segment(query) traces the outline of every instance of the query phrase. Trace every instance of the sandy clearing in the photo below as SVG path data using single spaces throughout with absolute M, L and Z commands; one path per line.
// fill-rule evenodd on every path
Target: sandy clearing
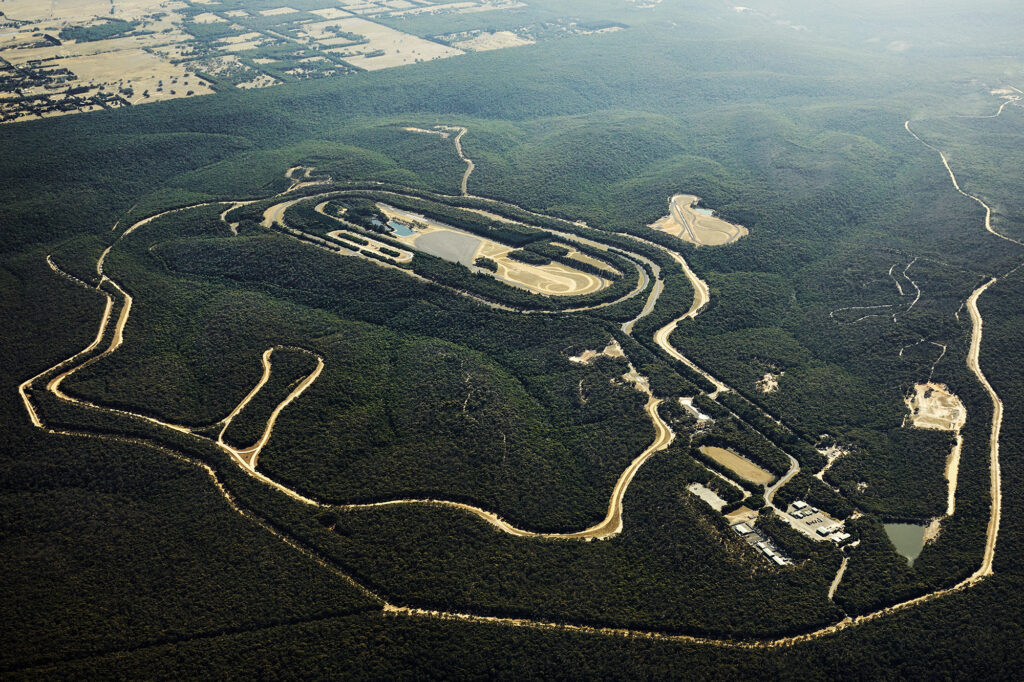
M 763 378 L 756 382 L 756 389 L 765 394 L 777 391 L 779 387 L 778 379 L 786 373 L 784 372 L 775 373 L 769 372 L 764 374 Z
M 824 475 L 840 457 L 850 454 L 848 449 L 837 444 L 823 450 L 819 450 L 819 453 L 823 455 L 826 459 L 826 464 L 817 472 L 813 476 L 827 485 L 830 485 L 824 481 Z
M 750 523 L 757 520 L 758 513 L 755 511 L 745 506 L 741 506 L 729 514 L 723 515 L 730 525 L 735 525 L 738 523 Z
M 484 32 L 472 38 L 453 43 L 453 46 L 463 50 L 472 51 L 486 51 L 535 44 L 534 40 L 521 37 L 511 31 L 498 31 L 494 33 Z
M 695 207 L 700 200 L 696 195 L 676 194 L 669 199 L 670 214 L 649 225 L 653 229 L 677 236 L 682 240 L 700 246 L 704 245 L 709 246 L 722 245 L 734 242 L 750 233 L 745 227 L 733 224 L 703 212 Z
M 905 418 L 904 425 L 908 421 L 917 428 L 951 431 L 959 431 L 965 423 L 967 416 L 965 406 L 955 394 L 951 393 L 945 384 L 929 382 L 916 384 L 912 393 L 904 399 L 910 414 Z
M 415 127 L 407 127 L 402 127 L 405 131 L 423 134 L 430 134 L 437 135 L 445 139 L 449 138 L 450 133 L 440 130 L 431 130 Z
M 606 347 L 600 351 L 591 350 L 589 349 L 584 351 L 579 355 L 570 357 L 569 361 L 577 364 L 588 365 L 594 360 L 599 357 L 620 358 L 624 358 L 625 354 L 617 341 L 613 338 Z
M 746 458 L 730 450 L 714 446 L 701 446 L 699 450 L 718 464 L 728 469 L 744 480 L 757 485 L 767 485 L 775 481 L 775 476 Z

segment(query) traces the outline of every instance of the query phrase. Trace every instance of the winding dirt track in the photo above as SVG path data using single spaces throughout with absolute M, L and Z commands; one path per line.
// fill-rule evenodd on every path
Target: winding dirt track
M 695 318 L 711 299 L 708 285 L 694 273 L 681 255 L 665 249 L 679 264 L 689 280 L 694 291 L 694 299 L 688 312 L 657 330 L 654 335 L 654 342 L 669 355 L 701 375 L 715 386 L 715 390 L 709 395 L 712 399 L 717 398 L 718 394 L 731 390 L 728 386 L 694 363 L 671 344 L 670 337 L 680 323 L 686 320 Z M 664 248 L 642 239 L 634 238 L 639 241 Z
M 453 140 L 457 152 L 461 160 L 465 162 L 467 167 L 461 180 L 461 194 L 466 197 L 470 196 L 468 192 L 468 183 L 470 176 L 475 168 L 475 162 L 464 154 L 461 144 L 462 137 L 468 132 L 467 128 L 459 126 L 437 126 L 441 129 L 457 132 Z
M 954 187 L 961 195 L 971 199 L 985 209 L 985 219 L 984 224 L 987 231 L 1000 238 L 1023 247 L 1024 243 L 1002 234 L 993 228 L 991 222 L 991 209 L 986 202 L 974 195 L 966 192 L 962 189 L 949 163 L 945 153 L 921 139 L 911 128 L 909 119 L 905 123 L 905 130 L 924 146 L 938 153 Z M 996 116 L 1003 111 L 1001 106 L 999 111 Z
M 576 632 L 739 648 L 779 648 L 830 635 L 860 624 L 867 623 L 970 586 L 991 575 L 1001 514 L 1001 481 L 998 456 L 998 443 L 1004 406 L 979 366 L 982 320 L 976 301 L 996 281 L 995 277 L 974 291 L 966 302 L 973 326 L 967 364 L 990 395 L 994 407 L 990 440 L 992 508 L 981 565 L 970 577 L 952 587 L 909 600 L 854 619 L 850 618 L 806 634 L 771 639 L 739 641 L 621 628 L 603 628 L 550 622 L 418 609 L 389 603 L 311 551 L 238 506 L 211 466 L 158 446 L 159 449 L 206 470 L 231 508 L 256 522 L 293 547 L 345 579 L 382 604 L 385 616 L 406 616 L 529 627 L 539 629 Z M 53 433 L 91 437 L 96 435 L 47 428 L 31 401 L 35 383 L 46 379 L 45 388 L 59 398 L 93 409 L 142 420 L 202 438 L 187 428 L 142 415 L 80 401 L 60 391 L 60 382 L 81 368 L 114 352 L 122 343 L 131 307 L 132 297 L 110 278 L 102 275 L 102 262 L 111 248 L 106 249 L 96 265 L 102 281 L 95 289 L 107 299 L 96 339 L 83 350 L 23 382 L 17 387 L 32 424 Z M 439 504 L 469 511 L 508 533 L 529 537 L 554 537 L 584 539 L 609 537 L 622 531 L 622 499 L 636 472 L 651 455 L 667 447 L 674 435 L 657 413 L 659 400 L 654 397 L 644 379 L 630 366 L 629 378 L 648 395 L 646 410 L 656 429 L 656 440 L 628 466 L 614 487 L 605 520 L 586 530 L 562 535 L 536 534 L 515 529 L 488 512 L 457 503 L 429 500 L 398 500 L 369 505 L 346 505 L 337 509 L 354 509 L 397 504 Z M 318 355 L 318 367 L 276 408 L 257 444 L 241 451 L 223 445 L 223 428 L 217 441 L 246 472 L 296 500 L 314 506 L 325 506 L 279 484 L 255 470 L 258 452 L 269 440 L 276 416 L 316 379 L 324 365 Z M 708 286 L 696 276 L 680 256 L 675 256 L 695 289 L 694 300 L 689 312 L 656 332 L 655 341 L 670 355 L 699 371 L 716 385 L 716 393 L 729 388 L 695 366 L 671 346 L 667 338 L 681 321 L 696 316 L 709 299 Z M 238 414 L 270 377 L 270 349 L 263 354 L 264 377 L 221 424 Z M 121 307 L 108 347 L 98 354 L 94 353 L 108 333 L 115 304 L 114 294 L 101 288 L 107 282 L 120 299 Z M 979 199 L 962 191 L 943 154 L 939 152 L 957 191 L 986 207 L 986 229 L 1001 238 L 1019 243 L 991 229 L 989 207 Z M 59 269 L 48 259 L 52 270 L 89 289 L 93 288 Z M 144 440 L 107 435 L 109 439 L 152 446 Z M 133 225 L 120 238 L 158 217 L 153 216 Z M 473 165 L 467 158 L 469 166 L 463 180 L 463 193 Z M 830 591 L 830 598 L 842 575 L 842 566 Z M 908 121 L 906 131 L 933 150 L 910 130 Z

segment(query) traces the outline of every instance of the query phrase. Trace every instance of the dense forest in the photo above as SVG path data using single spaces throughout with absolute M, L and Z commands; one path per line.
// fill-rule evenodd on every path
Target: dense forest
M 850 36 L 819 16 L 816 31 L 792 31 L 768 15 L 659 5 L 647 12 L 605 1 L 526 8 L 492 21 L 497 30 L 570 16 L 586 25 L 619 22 L 623 30 L 347 77 L 0 127 L 3 262 L 2 421 L 3 672 L 38 676 L 479 676 L 681 677 L 1010 677 L 1020 661 L 1020 531 L 1024 390 L 1021 348 L 1024 249 L 985 231 L 985 209 L 954 190 L 939 154 L 908 135 L 902 124 L 945 153 L 962 187 L 991 205 L 993 225 L 1020 240 L 1021 108 L 1001 105 L 989 88 L 1019 65 L 994 67 L 982 58 L 1008 48 L 999 39 L 973 48 L 977 25 L 941 35 L 970 59 L 950 78 L 951 59 L 933 47 L 895 54 L 883 20 L 866 18 Z M 309 165 L 325 185 L 296 190 L 287 199 L 333 192 L 332 203 L 385 201 L 513 246 L 521 262 L 569 262 L 556 232 L 593 237 L 612 248 L 591 253 L 618 271 L 604 292 L 555 304 L 448 261 L 418 254 L 406 269 L 341 254 L 259 222 L 291 184 L 284 172 Z M 1002 402 L 1002 523 L 992 578 L 891 615 L 781 649 L 723 648 L 686 642 L 406 616 L 382 611 L 382 605 L 743 641 L 797 635 L 960 583 L 979 567 L 991 510 L 989 444 L 994 403 L 967 364 L 971 330 L 965 299 L 991 277 L 999 278 L 977 302 L 985 323 L 979 363 Z M 854 547 L 811 542 L 778 519 L 756 485 L 746 502 L 793 565 L 775 568 L 686 486 L 701 482 L 736 509 L 745 482 L 700 455 L 700 445 L 728 446 L 780 478 L 797 462 L 801 470 L 776 492 L 776 507 L 802 499 L 846 521 Z M 883 527 L 890 521 L 924 522 L 945 515 L 950 432 L 906 428 L 904 396 L 925 380 L 946 384 L 967 407 L 954 513 L 911 565 L 896 552 Z M 346 508 L 404 498 L 441 499 L 478 506 L 532 532 L 573 532 L 602 520 L 618 477 L 655 437 L 645 394 L 624 378 L 630 363 L 648 382 L 676 439 L 641 466 L 624 497 L 623 533 L 595 542 L 516 538 L 467 513 L 431 504 Z M 109 294 L 115 318 L 128 307 L 117 286 L 132 296 L 123 346 L 67 377 L 61 390 L 105 409 L 59 400 L 37 383 L 27 396 L 50 431 L 33 427 L 17 386 L 90 345 Z M 258 440 L 270 412 L 323 357 L 324 371 L 278 419 L 257 471 L 328 507 L 305 505 L 254 479 L 215 444 L 220 423 L 261 380 L 261 354 L 273 347 L 271 378 L 223 432 L 226 442 L 243 448 Z M 697 248 L 649 228 L 680 190 L 751 233 L 733 245 Z M 679 253 L 709 286 L 710 304 L 670 335 L 671 345 L 734 390 L 723 393 L 652 341 L 657 330 L 688 312 L 695 291 L 669 252 Z M 429 37 L 473 21 L 469 14 L 389 18 L 395 27 Z M 658 304 L 627 333 L 621 325 L 641 314 L 650 289 L 614 305 L 565 313 L 558 310 L 618 300 L 643 278 L 662 280 Z M 402 128 L 466 125 L 461 150 L 475 162 L 467 196 L 457 196 L 464 166 L 451 140 Z M 318 201 L 297 201 L 285 219 L 316 238 L 339 226 L 310 209 Z M 570 361 L 615 339 L 626 356 Z M 128 226 L 157 212 L 224 201 L 164 215 L 120 238 Z M 845 450 L 820 479 L 825 442 Z M 483 218 L 464 209 L 496 212 L 533 228 Z M 712 423 L 701 423 L 675 399 L 686 396 Z M 670 22 L 687 22 L 700 36 L 683 39 Z M 766 372 L 778 376 L 777 391 L 758 387 Z M 894 21 L 905 10 L 868 3 Z M 828 591 L 844 558 L 846 569 L 832 599 Z M 817 15 L 802 1 L 784 9 Z

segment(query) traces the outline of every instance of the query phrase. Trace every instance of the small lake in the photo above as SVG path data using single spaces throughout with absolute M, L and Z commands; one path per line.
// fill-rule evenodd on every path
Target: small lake
M 403 223 L 391 219 L 387 224 L 398 236 L 411 236 L 415 234 L 413 230 Z
M 889 523 L 884 525 L 886 533 L 898 553 L 907 558 L 908 564 L 912 565 L 914 561 L 920 554 L 924 545 L 925 526 L 916 524 L 900 523 Z
M 698 213 L 703 215 L 710 216 L 714 216 L 714 211 L 710 209 L 704 208 L 699 208 L 695 207 L 693 210 Z

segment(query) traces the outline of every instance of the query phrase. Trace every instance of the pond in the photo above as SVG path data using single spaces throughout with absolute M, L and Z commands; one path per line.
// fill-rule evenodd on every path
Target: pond
M 710 216 L 714 216 L 714 211 L 706 208 L 694 207 L 693 210 L 698 213 L 703 215 Z
M 411 236 L 416 233 L 412 229 L 403 223 L 391 219 L 387 224 L 398 236 Z
M 898 553 L 906 558 L 909 565 L 913 565 L 914 560 L 920 555 L 924 545 L 925 526 L 916 524 L 902 523 L 886 523 L 884 527 L 887 535 Z

